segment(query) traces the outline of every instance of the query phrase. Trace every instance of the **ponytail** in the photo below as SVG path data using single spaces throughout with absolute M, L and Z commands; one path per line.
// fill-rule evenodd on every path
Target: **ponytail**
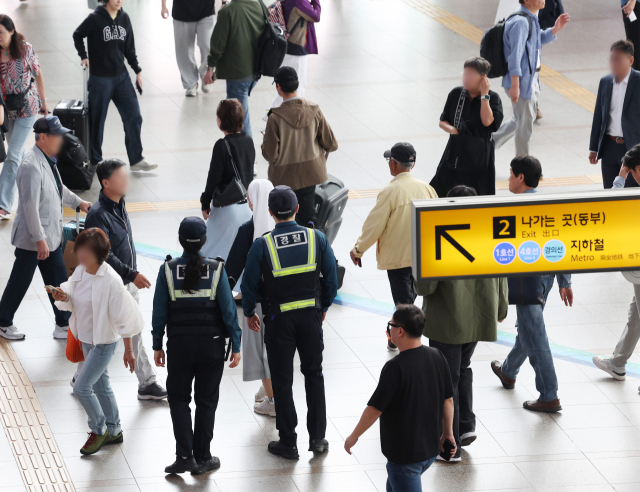
M 188 262 L 185 268 L 185 276 L 183 282 L 182 292 L 186 294 L 194 294 L 197 290 L 203 273 L 204 263 L 202 257 L 199 252 L 206 239 L 205 237 L 201 241 L 195 242 L 190 242 L 180 239 L 180 243 L 188 257 Z

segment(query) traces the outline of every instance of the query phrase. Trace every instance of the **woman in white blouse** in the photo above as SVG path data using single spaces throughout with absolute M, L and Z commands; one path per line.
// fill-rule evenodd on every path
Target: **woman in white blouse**
M 69 325 L 72 335 L 81 342 L 85 361 L 72 390 L 88 414 L 89 438 L 79 452 L 83 454 L 93 454 L 106 444 L 114 444 L 124 442 L 117 404 L 109 381 L 108 366 L 115 352 L 118 342 L 122 338 L 125 346 L 124 363 L 133 373 L 135 362 L 131 337 L 141 332 L 144 324 L 138 305 L 124 286 L 121 277 L 106 262 L 110 248 L 109 240 L 101 229 L 92 228 L 84 231 L 76 238 L 74 248 L 79 264 L 70 279 L 59 287 L 62 292 L 52 293 L 58 309 L 72 312 Z

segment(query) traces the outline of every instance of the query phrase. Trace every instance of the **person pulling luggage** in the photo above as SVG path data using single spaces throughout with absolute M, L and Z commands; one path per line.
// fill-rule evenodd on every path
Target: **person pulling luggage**
M 271 374 L 276 413 L 276 425 L 281 440 L 269 442 L 268 451 L 287 459 L 299 459 L 296 431 L 297 417 L 292 394 L 294 353 L 298 350 L 302 374 L 304 375 L 307 407 L 307 427 L 309 435 L 309 450 L 318 453 L 326 452 L 329 446 L 325 438 L 326 424 L 326 407 L 322 365 L 323 339 L 322 324 L 337 292 L 336 260 L 332 249 L 323 233 L 296 224 L 295 217 L 299 209 L 297 196 L 289 186 L 279 185 L 270 192 L 268 202 L 269 210 L 276 223 L 274 230 L 253 242 L 248 254 L 241 286 L 243 311 L 251 330 L 261 331 L 261 320 L 255 311 L 258 292 L 260 292 L 265 326 L 265 341 Z
M 173 259 L 169 256 L 159 270 L 153 304 L 152 326 L 154 357 L 157 366 L 164 367 L 166 362 L 168 375 L 166 383 L 170 410 L 176 442 L 176 461 L 165 469 L 165 473 L 179 473 L 190 472 L 194 475 L 200 475 L 220 467 L 220 459 L 211 455 L 210 448 L 219 396 L 219 389 L 225 361 L 225 338 L 229 337 L 232 351 L 230 368 L 236 367 L 240 362 L 241 336 L 236 307 L 222 259 L 203 258 L 199 252 L 206 240 L 206 225 L 200 217 L 186 217 L 181 223 L 179 229 L 179 240 L 184 250 L 183 256 Z M 190 404 L 192 384 L 196 404 L 195 427 L 192 427 Z M 163 349 L 165 326 L 167 331 L 167 358 Z

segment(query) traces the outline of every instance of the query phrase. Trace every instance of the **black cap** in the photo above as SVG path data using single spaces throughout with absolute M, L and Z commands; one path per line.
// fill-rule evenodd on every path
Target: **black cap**
M 415 163 L 416 157 L 416 152 L 413 146 L 406 142 L 401 142 L 395 144 L 391 149 L 384 152 L 384 158 L 392 158 L 397 161 L 401 163 Z
M 298 204 L 298 198 L 290 187 L 285 185 L 278 185 L 269 193 L 268 206 L 272 213 L 277 217 L 288 216 L 295 212 Z
M 48 115 L 38 119 L 33 125 L 34 133 L 42 133 L 56 135 L 63 135 L 72 131 L 62 126 L 61 122 L 57 116 Z
M 282 66 L 275 71 L 274 78 L 274 83 L 279 84 L 298 81 L 298 77 L 297 73 L 294 68 L 287 66 Z
M 179 238 L 188 242 L 202 242 L 206 236 L 206 226 L 204 221 L 201 217 L 191 216 L 183 219 L 179 227 Z

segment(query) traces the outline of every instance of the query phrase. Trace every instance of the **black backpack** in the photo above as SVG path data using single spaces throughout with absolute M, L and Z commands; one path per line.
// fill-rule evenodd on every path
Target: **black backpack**
M 57 162 L 58 168 L 62 181 L 69 189 L 87 191 L 91 186 L 96 166 L 91 165 L 90 160 L 84 147 L 78 137 L 70 133 L 64 135 L 63 146 L 57 157 Z
M 268 12 L 262 0 L 260 0 L 265 19 L 265 27 L 259 42 L 256 64 L 256 79 L 258 79 L 263 75 L 273 77 L 277 69 L 282 65 L 287 49 L 287 41 L 285 31 L 281 25 L 270 21 Z
M 514 16 L 522 16 L 528 19 L 529 25 L 529 32 L 527 40 L 531 39 L 532 31 L 532 20 L 525 12 L 516 12 L 505 19 L 501 20 L 485 32 L 481 41 L 480 48 L 480 56 L 485 59 L 492 65 L 488 75 L 489 78 L 504 77 L 508 72 L 508 66 L 504 52 L 504 34 L 506 22 Z M 529 62 L 530 73 L 533 73 L 530 61 L 528 47 L 526 47 L 527 58 Z

